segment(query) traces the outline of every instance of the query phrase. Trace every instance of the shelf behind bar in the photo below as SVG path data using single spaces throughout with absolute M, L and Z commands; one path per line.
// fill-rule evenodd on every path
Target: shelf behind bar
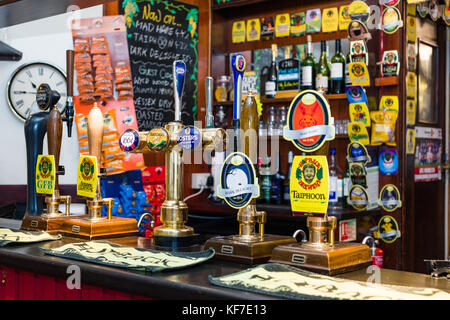
M 237 44 L 232 44 L 230 40 L 228 52 L 241 52 L 251 50 L 270 48 L 272 44 L 277 44 L 277 46 L 286 46 L 290 45 L 303 44 L 307 43 L 307 35 L 295 37 L 291 36 L 282 38 L 275 38 L 271 40 L 262 40 L 250 42 L 246 42 Z M 329 41 L 340 39 L 347 38 L 349 32 L 345 31 L 339 31 L 327 33 L 319 32 L 321 33 L 314 33 L 310 34 L 312 39 L 312 42 Z
M 264 98 L 266 97 L 261 98 L 261 103 L 266 104 L 290 104 L 292 100 L 299 92 L 296 92 L 292 94 L 292 95 L 284 97 L 276 98 Z M 347 100 L 347 97 L 345 93 L 343 94 L 326 94 L 325 97 L 329 100 Z M 220 105 L 229 106 L 233 105 L 233 101 L 229 101 L 221 102 L 216 101 L 213 103 L 215 107 L 216 106 Z
M 208 201 L 199 201 L 197 202 L 193 201 L 188 203 L 189 213 L 202 214 L 206 216 L 211 216 L 224 214 L 229 215 L 237 214 L 238 210 L 230 207 L 224 204 L 216 204 Z M 285 220 L 304 220 L 308 217 L 292 213 L 291 206 L 284 204 L 279 205 L 273 204 L 257 203 L 257 211 L 266 211 L 269 218 Z M 380 207 L 364 211 L 358 211 L 350 207 L 351 208 L 343 208 L 332 211 L 328 211 L 328 215 L 335 216 L 339 219 L 346 219 L 360 216 L 376 214 L 380 213 L 381 209 Z
M 249 5 L 256 4 L 269 1 L 270 0 L 235 0 L 232 2 L 226 3 L 222 3 L 218 4 L 214 1 L 212 4 L 212 10 L 217 11 L 221 10 L 225 10 L 231 8 L 239 7 Z
M 397 76 L 394 76 L 390 77 L 375 78 L 375 86 L 379 87 L 382 86 L 395 86 L 399 84 L 399 77 Z

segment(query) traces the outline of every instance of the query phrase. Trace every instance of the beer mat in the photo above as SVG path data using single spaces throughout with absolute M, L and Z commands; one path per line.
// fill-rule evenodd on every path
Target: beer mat
M 0 247 L 4 246 L 11 243 L 15 243 L 19 244 L 24 243 L 31 243 L 52 240 L 57 240 L 61 239 L 61 235 L 53 236 L 46 232 L 36 231 L 28 231 L 16 230 L 5 228 L 0 228 Z
M 450 294 L 439 289 L 385 285 L 335 278 L 303 270 L 286 265 L 273 263 L 261 265 L 239 272 L 219 277 L 208 276 L 210 282 L 218 286 L 289 299 L 307 299 L 312 300 L 327 299 L 350 300 L 423 300 L 427 299 L 438 300 L 450 300 Z M 368 274 L 368 278 L 372 275 Z
M 54 248 L 38 248 L 46 254 L 59 257 L 93 263 L 113 267 L 149 272 L 155 272 L 178 269 L 192 266 L 211 259 L 215 253 L 214 249 L 210 249 L 198 252 L 169 252 L 123 246 L 105 241 L 92 241 L 88 242 L 74 243 Z

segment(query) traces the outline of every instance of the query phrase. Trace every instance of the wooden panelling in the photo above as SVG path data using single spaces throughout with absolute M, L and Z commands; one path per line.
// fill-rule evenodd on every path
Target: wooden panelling
M 53 277 L 12 268 L 6 267 L 0 265 L 0 300 L 147 300 L 149 298 L 124 292 L 97 287 L 81 283 L 81 289 L 68 289 L 66 279 L 57 278 Z

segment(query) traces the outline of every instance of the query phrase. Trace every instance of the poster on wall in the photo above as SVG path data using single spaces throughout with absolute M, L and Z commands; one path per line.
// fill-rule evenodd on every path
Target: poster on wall
M 198 66 L 198 7 L 177 1 L 149 0 L 124 0 L 119 2 L 119 13 L 124 15 L 127 32 L 127 36 L 133 86 L 134 102 L 139 130 L 144 131 L 163 126 L 174 119 L 174 101 L 172 68 L 174 60 L 183 60 L 186 65 L 186 79 L 182 98 L 181 119 L 184 125 L 192 125 L 197 116 Z
M 438 128 L 422 127 L 416 127 L 415 130 L 416 145 L 415 156 L 415 173 L 414 177 L 416 182 L 440 181 L 442 177 L 441 168 L 440 166 L 442 155 L 442 129 Z
M 126 35 L 125 24 L 123 16 L 106 16 L 99 18 L 90 18 L 73 20 L 72 27 L 72 35 L 74 46 L 74 58 L 75 80 L 77 84 L 77 91 L 74 96 L 75 116 L 75 122 L 78 135 L 79 155 L 88 155 L 89 151 L 88 144 L 87 118 L 90 111 L 96 101 L 103 114 L 104 122 L 101 167 L 105 169 L 108 175 L 144 167 L 144 160 L 142 154 L 124 154 L 118 144 L 120 133 L 128 129 L 137 129 L 136 113 L 133 103 L 133 99 L 129 57 L 126 42 Z

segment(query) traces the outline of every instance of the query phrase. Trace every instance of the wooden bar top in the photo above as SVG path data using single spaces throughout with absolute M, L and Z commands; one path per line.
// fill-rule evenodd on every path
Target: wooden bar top
M 159 299 L 169 299 L 173 300 L 184 299 L 217 299 L 264 300 L 275 299 L 274 297 L 237 290 L 224 288 L 213 285 L 207 280 L 209 275 L 216 277 L 233 273 L 244 270 L 251 266 L 212 259 L 208 261 L 192 267 L 173 271 L 158 272 L 153 274 L 136 271 L 130 271 L 46 255 L 41 252 L 38 248 L 42 246 L 46 248 L 57 247 L 69 243 L 80 242 L 84 240 L 67 237 L 64 237 L 60 240 L 28 244 L 10 244 L 0 248 L 0 265 L 44 275 L 67 279 L 67 267 L 71 265 L 79 265 L 81 272 L 81 280 L 82 284 L 106 288 Z M 395 270 L 381 269 L 381 283 L 395 285 L 435 288 L 450 292 L 450 281 L 444 278 L 434 279 L 427 275 Z M 111 242 L 134 247 L 152 248 L 151 240 L 147 238 L 135 237 L 107 239 Z M 361 281 L 367 281 L 370 276 L 365 269 L 336 276 L 340 278 Z

